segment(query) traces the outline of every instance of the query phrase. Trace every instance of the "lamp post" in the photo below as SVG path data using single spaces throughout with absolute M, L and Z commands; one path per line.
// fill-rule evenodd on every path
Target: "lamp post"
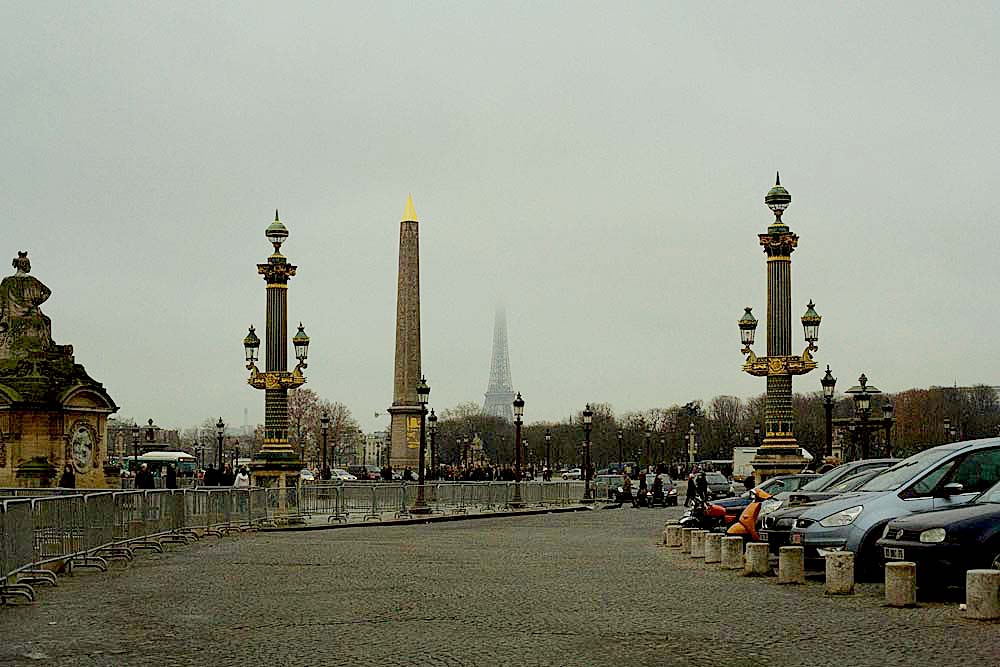
M 513 496 L 512 507 L 517 508 L 523 507 L 521 490 L 522 448 L 523 448 L 521 434 L 523 412 L 525 403 L 519 392 L 513 402 L 515 434 L 514 440 L 515 456 L 515 483 Z
M 664 462 L 665 454 L 665 436 L 661 435 L 659 442 L 659 461 L 657 462 L 655 472 L 660 472 L 660 468 Z
M 642 463 L 644 473 L 647 472 L 650 464 L 651 454 L 651 432 L 647 430 L 645 433 L 645 444 Z
M 757 322 L 748 306 L 738 323 L 746 361 L 742 369 L 753 376 L 766 377 L 765 424 L 765 439 L 751 462 L 761 482 L 775 475 L 798 472 L 807 462 L 794 436 L 794 415 L 792 407 L 792 376 L 808 373 L 817 366 L 810 353 L 815 351 L 821 317 L 817 314 L 811 300 L 801 320 L 807 346 L 801 355 L 791 354 L 791 254 L 797 246 L 798 238 L 781 219 L 792 198 L 776 177 L 776 183 L 765 196 L 765 203 L 774 214 L 775 220 L 758 239 L 767 256 L 767 357 L 757 357 L 752 349 Z
M 623 434 L 620 429 L 617 433 L 618 453 L 618 458 L 620 470 L 619 472 L 624 472 L 623 443 Z
M 887 402 L 882 406 L 883 422 L 885 431 L 884 435 L 885 439 L 885 449 L 884 454 L 887 458 L 891 458 L 892 456 L 891 431 L 894 420 L 893 416 L 894 410 L 893 405 Z
M 590 442 L 593 414 L 589 404 L 587 404 L 582 414 L 585 439 L 584 444 L 584 471 L 585 485 L 584 502 L 590 502 L 592 498 L 590 484 L 591 476 L 590 453 L 591 444 Z
M 416 387 L 417 396 L 420 407 L 420 425 L 418 471 L 418 484 L 417 497 L 411 512 L 419 514 L 426 514 L 431 512 L 426 503 L 424 487 L 425 475 L 426 427 L 427 404 L 430 392 L 430 388 L 426 381 L 425 377 L 422 376 Z
M 433 409 L 432 409 L 428 418 L 430 435 L 431 469 L 431 475 L 433 479 L 437 477 L 436 439 L 437 423 L 438 419 Z
M 220 418 L 216 424 L 217 434 L 217 455 L 218 465 L 220 472 L 223 468 L 223 442 L 225 430 L 225 424 L 220 416 Z
M 257 270 L 266 282 L 266 315 L 264 372 L 256 366 L 260 341 L 251 325 L 244 340 L 246 367 L 250 372 L 248 384 L 265 392 L 265 418 L 263 443 L 261 449 L 255 454 L 251 465 L 256 486 L 268 487 L 276 484 L 279 488 L 295 486 L 302 463 L 301 453 L 292 448 L 288 440 L 288 391 L 304 384 L 306 380 L 303 374 L 308 354 L 309 340 L 301 323 L 292 340 L 298 364 L 290 373 L 287 369 L 287 314 L 288 280 L 296 274 L 297 267 L 290 264 L 279 250 L 290 234 L 275 211 L 275 220 L 266 228 L 265 235 L 273 247 L 273 252 L 264 263 L 257 264 Z
M 550 476 L 552 471 L 551 462 L 551 445 L 552 437 L 549 429 L 547 428 L 544 435 L 545 449 L 546 466 Z
M 193 447 L 194 452 L 197 458 L 199 468 L 204 468 L 204 456 L 203 458 L 204 451 L 204 447 L 196 442 Z
M 330 423 L 330 419 L 328 413 L 324 412 L 320 420 L 322 441 L 321 472 L 320 474 L 321 480 L 327 481 L 331 479 L 331 472 L 328 463 L 328 434 Z
M 132 428 L 133 460 L 133 477 L 138 471 L 138 452 L 140 433 L 139 425 L 134 425 Z
M 761 445 L 761 428 L 759 424 L 755 424 L 753 428 L 754 442 L 754 447 L 758 449 Z
M 239 465 L 239 460 L 241 452 L 238 438 L 234 443 L 233 453 L 234 455 L 233 465 L 234 473 Z
M 945 442 L 952 442 L 957 440 L 959 436 L 959 431 L 958 426 L 954 425 L 950 417 L 944 417 L 943 423 L 945 434 Z
M 821 381 L 825 412 L 825 455 L 831 458 L 833 454 L 832 445 L 832 422 L 833 400 L 836 382 L 836 378 L 832 375 L 829 365 L 827 365 L 826 372 Z
M 869 426 L 868 422 L 871 412 L 871 396 L 882 392 L 875 387 L 867 385 L 867 377 L 863 372 L 859 379 L 859 384 L 845 391 L 853 397 L 855 408 L 855 417 L 859 420 L 858 429 L 860 440 L 860 459 L 868 459 L 869 449 Z
M 689 467 L 693 469 L 697 450 L 695 425 L 692 421 L 689 425 L 688 434 L 688 451 Z

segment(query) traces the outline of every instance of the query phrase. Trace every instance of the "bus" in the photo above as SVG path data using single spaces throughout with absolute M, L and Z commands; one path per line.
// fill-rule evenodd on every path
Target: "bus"
M 197 469 L 197 461 L 194 456 L 182 451 L 147 451 L 136 458 L 132 457 L 125 459 L 130 470 L 134 473 L 133 467 L 137 468 L 145 463 L 153 474 L 159 476 L 165 476 L 165 471 L 168 465 L 173 465 L 179 477 L 192 477 Z

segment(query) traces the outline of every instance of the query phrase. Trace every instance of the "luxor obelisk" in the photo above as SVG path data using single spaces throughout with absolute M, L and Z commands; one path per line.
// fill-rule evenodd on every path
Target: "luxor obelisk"
M 420 422 L 422 407 L 418 400 L 416 388 L 421 376 L 419 269 L 419 245 L 418 220 L 411 197 L 408 196 L 400 226 L 396 333 L 393 396 L 393 404 L 388 410 L 391 416 L 391 435 L 390 464 L 394 470 L 403 470 L 406 466 L 416 471 L 419 456 Z

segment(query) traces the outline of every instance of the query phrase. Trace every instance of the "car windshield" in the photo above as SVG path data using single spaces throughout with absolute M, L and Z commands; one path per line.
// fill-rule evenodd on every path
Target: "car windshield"
M 1000 483 L 998 483 L 983 493 L 980 497 L 976 499 L 975 503 L 1000 503 Z
M 871 479 L 885 470 L 883 469 L 877 469 L 864 472 L 850 477 L 830 487 L 828 491 L 839 493 L 856 490 Z
M 707 473 L 706 476 L 707 482 L 711 484 L 728 484 L 728 480 L 720 473 Z
M 934 448 L 916 454 L 906 459 L 886 470 L 861 487 L 859 491 L 889 491 L 897 489 L 916 475 L 953 452 L 952 448 Z
M 830 470 L 824 474 L 801 487 L 800 490 L 805 491 L 821 491 L 826 490 L 829 484 L 842 473 L 838 467 Z

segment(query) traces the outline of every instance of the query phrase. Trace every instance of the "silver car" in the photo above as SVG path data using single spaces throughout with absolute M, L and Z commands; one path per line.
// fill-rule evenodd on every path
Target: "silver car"
M 876 574 L 883 560 L 876 544 L 889 520 L 919 511 L 950 507 L 967 503 L 978 494 L 1000 480 L 1000 439 L 992 438 L 943 445 L 922 451 L 896 464 L 871 480 L 854 493 L 848 493 L 818 504 L 800 515 L 792 529 L 791 544 L 805 546 L 806 558 L 820 558 L 831 552 L 847 550 L 856 553 L 856 567 L 862 576 Z

